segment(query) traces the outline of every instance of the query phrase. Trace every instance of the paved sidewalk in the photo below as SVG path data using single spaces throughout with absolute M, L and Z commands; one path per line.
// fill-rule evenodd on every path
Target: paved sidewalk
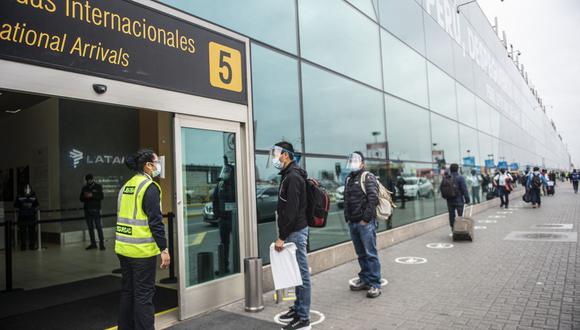
M 556 196 L 543 198 L 543 206 L 539 209 L 533 209 L 519 199 L 513 200 L 510 209 L 493 208 L 474 216 L 477 227 L 474 242 L 452 242 L 449 228 L 445 227 L 380 251 L 383 275 L 388 281 L 380 297 L 373 300 L 366 298 L 364 292 L 350 292 L 347 281 L 357 275 L 358 263 L 354 261 L 313 276 L 312 309 L 324 314 L 325 320 L 312 328 L 321 329 L 580 329 L 580 255 L 577 242 L 577 229 L 580 224 L 580 196 L 573 194 L 570 183 L 560 183 L 556 188 Z M 280 329 L 273 321 L 274 315 L 286 310 L 290 304 L 275 305 L 271 292 L 264 295 L 266 306 L 263 312 L 253 314 L 243 313 L 243 301 L 224 307 L 220 311 L 180 323 L 175 329 Z M 394 261 L 400 257 L 425 258 L 427 262 L 422 264 L 401 264 Z M 445 249 L 427 248 L 428 243 L 452 243 L 453 247 Z M 551 224 L 570 224 L 572 229 L 559 229 Z M 219 322 L 219 315 L 224 315 L 223 322 Z M 513 236 L 516 240 L 508 240 L 508 235 Z M 313 323 L 319 316 L 312 316 Z

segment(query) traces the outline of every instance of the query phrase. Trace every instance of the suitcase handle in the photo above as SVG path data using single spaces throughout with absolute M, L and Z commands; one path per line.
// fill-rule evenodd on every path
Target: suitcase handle
M 472 204 L 469 208 L 470 213 L 469 216 L 471 219 L 473 212 L 473 206 Z M 463 205 L 463 210 L 462 214 L 466 215 L 465 214 L 465 202 Z

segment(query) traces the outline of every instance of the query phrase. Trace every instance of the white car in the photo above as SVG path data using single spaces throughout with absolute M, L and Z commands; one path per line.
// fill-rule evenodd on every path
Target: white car
M 405 196 L 411 198 L 428 197 L 430 198 L 434 196 L 434 191 L 432 183 L 424 177 L 404 177 L 405 183 L 404 188 L 404 192 Z

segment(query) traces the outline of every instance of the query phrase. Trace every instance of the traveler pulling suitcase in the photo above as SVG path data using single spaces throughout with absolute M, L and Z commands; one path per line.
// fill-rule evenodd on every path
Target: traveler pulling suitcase
M 548 196 L 553 196 L 555 193 L 555 186 L 553 181 L 548 181 L 547 191 L 546 189 L 546 191 Z
M 465 205 L 464 207 L 463 216 L 460 217 L 456 217 L 453 227 L 453 241 L 466 240 L 473 241 L 474 237 L 474 220 L 471 218 L 473 210 L 473 206 L 469 207 L 469 217 L 465 217 Z

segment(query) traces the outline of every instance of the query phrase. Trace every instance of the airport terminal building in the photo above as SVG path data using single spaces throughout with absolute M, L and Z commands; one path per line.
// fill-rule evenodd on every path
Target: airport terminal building
M 126 156 L 145 146 L 154 149 L 162 159 L 164 170 L 159 181 L 163 191 L 163 211 L 174 225 L 176 285 L 168 285 L 181 320 L 244 297 L 243 258 L 259 255 L 267 266 L 270 245 L 276 238 L 275 212 L 279 177 L 266 163 L 271 145 L 282 140 L 289 141 L 302 156 L 299 163 L 328 190 L 332 200 L 327 228 L 310 229 L 309 251 L 319 253 L 335 250 L 350 239 L 342 211 L 342 195 L 347 154 L 359 150 L 366 156 L 367 166 L 394 195 L 398 207 L 390 224 L 380 223 L 379 231 L 388 231 L 448 212 L 438 190 L 442 171 L 451 163 L 460 163 L 465 171 L 489 173 L 501 165 L 517 171 L 533 165 L 556 170 L 569 170 L 571 163 L 566 147 L 516 56 L 475 3 L 461 7 L 459 14 L 455 0 L 216 0 L 196 1 L 174 0 L 5 0 L 0 3 L 0 162 L 1 220 L 10 221 L 16 217 L 14 202 L 28 183 L 40 201 L 39 250 L 12 250 L 14 286 L 33 291 L 101 277 L 100 281 L 119 280 L 109 272 L 119 265 L 113 251 L 118 189 L 133 175 L 123 164 Z M 79 193 L 89 172 L 103 188 L 102 215 L 107 251 L 84 251 L 88 238 Z M 214 210 L 213 195 L 225 168 L 233 170 L 234 199 L 224 205 L 232 215 L 227 226 Z M 326 269 L 340 262 L 328 257 L 323 265 L 313 265 L 313 272 Z M 11 317 L 33 311 L 17 311 Z

